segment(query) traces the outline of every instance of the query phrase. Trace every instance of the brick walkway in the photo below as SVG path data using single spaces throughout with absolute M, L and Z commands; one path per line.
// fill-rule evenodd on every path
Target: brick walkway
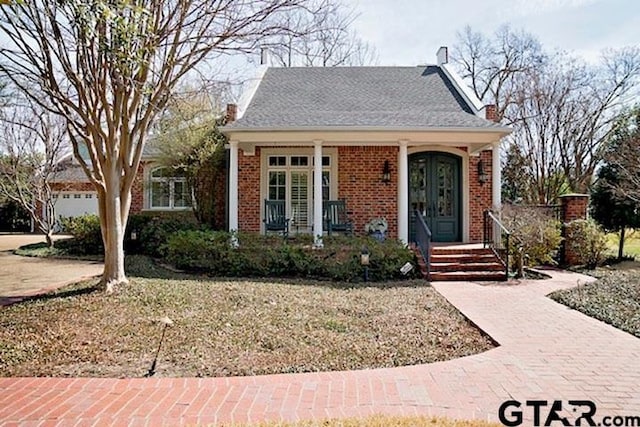
M 360 416 L 376 413 L 445 415 L 457 418 L 474 418 L 496 420 L 499 404 L 508 399 L 520 400 L 591 399 L 598 404 L 597 416 L 614 415 L 640 415 L 640 340 L 555 303 L 543 296 L 552 290 L 573 286 L 579 281 L 588 281 L 588 277 L 554 271 L 554 280 L 516 285 L 481 285 L 470 283 L 439 283 L 434 286 L 460 310 L 502 345 L 498 348 L 482 354 L 446 362 L 399 368 L 344 372 L 205 379 L 104 379 L 0 378 L 0 420 L 6 425 L 186 425 L 255 421 L 269 419 L 293 419 Z M 533 416 L 525 411 L 525 418 Z

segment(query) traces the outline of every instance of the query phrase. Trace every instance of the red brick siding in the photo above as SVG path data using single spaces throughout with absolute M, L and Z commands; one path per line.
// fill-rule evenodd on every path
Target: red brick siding
M 398 214 L 397 205 L 398 198 L 397 191 L 397 179 L 398 147 L 385 147 L 357 146 L 353 147 L 343 146 L 338 149 L 339 170 L 338 175 L 338 197 L 346 200 L 348 211 L 352 212 L 351 216 L 356 234 L 365 234 L 364 227 L 372 218 L 385 217 L 389 226 L 387 236 L 391 238 L 397 238 L 397 218 Z M 381 182 L 383 168 L 385 160 L 388 160 L 391 167 L 391 180 L 388 184 Z
M 345 199 L 353 221 L 356 234 L 364 234 L 364 225 L 375 217 L 385 217 L 389 223 L 388 237 L 397 239 L 397 165 L 398 147 L 342 146 L 338 148 L 338 198 Z M 483 211 L 492 207 L 492 150 L 485 150 L 477 157 L 469 157 L 469 237 L 472 242 L 482 241 Z M 240 231 L 259 232 L 262 218 L 260 194 L 261 161 L 260 148 L 256 148 L 256 153 L 252 156 L 244 156 L 241 149 L 238 157 L 239 165 L 239 227 Z M 387 184 L 381 182 L 384 160 L 389 160 L 391 168 L 391 181 Z M 481 158 L 484 163 L 484 169 L 489 181 L 481 185 L 478 181 L 478 163 Z M 462 212 L 463 218 L 466 213 Z
M 261 174 L 260 165 L 260 148 L 256 148 L 254 156 L 245 156 L 242 150 L 239 150 L 238 157 L 238 163 L 239 167 L 238 176 L 238 222 L 239 230 L 247 232 L 259 232 L 261 224 L 261 209 L 260 190 L 261 186 L 260 179 Z
M 485 150 L 480 153 L 480 156 L 475 156 L 469 157 L 469 220 L 469 238 L 471 242 L 480 242 L 483 238 L 483 212 L 492 207 L 492 150 Z M 478 180 L 478 164 L 481 159 L 483 161 L 485 173 L 489 179 L 482 185 Z
M 140 213 L 144 207 L 144 170 L 145 164 L 141 163 L 139 167 L 135 178 L 132 186 L 131 195 L 131 203 L 130 212 L 131 214 Z

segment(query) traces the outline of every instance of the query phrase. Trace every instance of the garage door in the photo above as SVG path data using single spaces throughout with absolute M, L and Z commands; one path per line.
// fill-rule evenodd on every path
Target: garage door
M 71 217 L 80 216 L 86 214 L 98 214 L 98 209 L 97 192 L 60 192 L 55 202 L 55 213 L 56 218 L 63 217 Z

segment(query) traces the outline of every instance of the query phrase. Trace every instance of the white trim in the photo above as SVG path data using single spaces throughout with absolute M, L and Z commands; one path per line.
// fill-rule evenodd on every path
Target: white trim
M 237 113 L 236 120 L 242 118 L 255 94 L 269 66 L 263 65 L 258 67 L 256 75 L 254 77 L 247 80 L 247 89 L 243 91 L 237 105 Z
M 229 231 L 234 232 L 238 231 L 238 156 L 238 141 L 230 141 L 229 144 L 230 149 L 229 174 Z
M 499 211 L 501 207 L 501 187 L 502 183 L 501 176 L 501 155 L 500 157 L 501 145 L 499 141 L 493 145 L 492 150 L 492 202 L 494 210 Z
M 322 174 L 323 170 L 322 159 L 322 141 L 318 140 L 314 142 L 314 165 L 313 198 L 313 211 L 314 215 L 313 222 L 314 246 L 317 248 L 322 248 L 323 244 L 322 237 L 323 233 L 322 184 Z
M 440 145 L 425 145 L 417 147 L 410 147 L 408 150 L 408 156 L 412 154 L 429 151 L 436 152 L 445 152 L 461 157 L 461 173 L 462 213 L 461 217 L 462 221 L 462 232 L 461 234 L 463 243 L 468 243 L 470 240 L 470 192 L 469 165 L 469 159 L 470 155 L 467 151 L 452 147 Z
M 191 205 L 189 206 L 174 207 L 172 197 L 174 193 L 171 186 L 169 197 L 170 201 L 170 206 L 152 206 L 152 199 L 151 195 L 152 189 L 152 184 L 154 180 L 152 176 L 153 171 L 160 169 L 169 168 L 168 166 L 155 162 L 148 162 L 144 164 L 143 175 L 143 198 L 142 211 L 159 212 L 163 212 L 186 211 L 193 210 L 195 201 L 192 193 L 191 196 Z M 180 177 L 179 179 L 173 178 L 167 178 L 170 182 L 170 186 L 172 181 L 174 182 L 178 181 L 187 183 L 187 177 Z
M 398 205 L 397 209 L 398 213 L 398 239 L 404 243 L 409 244 L 409 203 L 408 150 L 408 141 L 404 140 L 399 141 L 398 164 Z
M 482 102 L 471 90 L 464 82 L 463 80 L 456 72 L 450 64 L 441 64 L 440 67 L 444 72 L 451 82 L 453 83 L 457 90 L 457 92 L 463 96 L 469 105 L 473 109 L 476 116 L 484 118 L 481 113 L 481 111 L 484 107 Z
M 226 126 L 219 129 L 225 134 L 265 132 L 271 133 L 288 132 L 391 132 L 444 132 L 481 133 L 502 133 L 506 135 L 512 132 L 512 128 L 507 126 L 498 125 L 487 127 L 456 127 L 434 126 L 293 126 L 289 127 L 285 126 L 271 127 L 234 127 Z

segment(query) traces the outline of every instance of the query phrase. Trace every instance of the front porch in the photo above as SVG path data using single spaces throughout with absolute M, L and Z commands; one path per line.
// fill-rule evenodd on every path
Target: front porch
M 482 211 L 500 204 L 499 145 L 450 146 L 399 141 L 394 144 L 356 145 L 345 142 L 340 144 L 315 140 L 311 146 L 303 141 L 289 147 L 279 147 L 257 144 L 248 145 L 232 141 L 229 145 L 230 152 L 229 207 L 229 229 L 265 233 L 265 200 L 282 200 L 285 204 L 285 215 L 290 221 L 290 233 L 310 233 L 317 237 L 325 235 L 327 226 L 323 205 L 327 200 L 344 200 L 355 235 L 365 235 L 365 225 L 375 218 L 385 218 L 388 224 L 387 237 L 408 243 L 413 240 L 412 210 L 417 209 L 435 225 L 434 230 L 455 230 L 436 239 L 469 243 L 482 241 Z M 455 159 L 457 167 L 447 170 L 438 163 L 439 159 Z M 430 163 L 422 161 L 429 156 L 437 160 Z M 449 215 L 454 207 L 457 213 Z

